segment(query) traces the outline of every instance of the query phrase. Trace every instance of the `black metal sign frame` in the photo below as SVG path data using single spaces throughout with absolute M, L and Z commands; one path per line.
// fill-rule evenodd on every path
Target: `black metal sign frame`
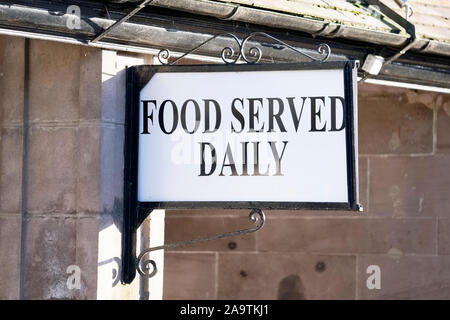
M 264 209 L 343 210 L 360 211 L 358 200 L 355 144 L 354 111 L 354 99 L 353 86 L 355 82 L 353 71 L 357 62 L 352 61 L 323 62 L 322 61 L 302 63 L 262 64 L 196 65 L 144 65 L 127 68 L 126 83 L 126 126 L 124 156 L 125 160 L 124 173 L 124 223 L 122 252 L 123 262 L 123 282 L 130 283 L 136 272 L 134 263 L 135 259 L 132 252 L 135 247 L 137 228 L 153 209 L 206 209 L 210 208 L 219 209 L 250 209 L 257 208 Z M 191 202 L 139 202 L 137 198 L 138 182 L 139 119 L 140 97 L 140 91 L 156 73 L 179 72 L 214 72 L 257 71 L 319 70 L 325 70 L 337 69 L 343 70 L 344 78 L 344 115 L 346 140 L 348 202 L 270 202 L 252 201 L 244 202 L 240 201 L 232 202 L 201 202 L 197 201 Z

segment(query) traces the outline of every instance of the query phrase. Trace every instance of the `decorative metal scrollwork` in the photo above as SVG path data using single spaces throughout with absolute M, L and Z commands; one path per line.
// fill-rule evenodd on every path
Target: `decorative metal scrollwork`
M 260 48 L 256 47 L 251 47 L 248 51 L 249 56 L 255 60 L 249 60 L 245 53 L 245 46 L 250 39 L 258 36 L 262 36 L 270 39 L 306 57 L 311 59 L 313 62 L 318 60 L 324 62 L 330 57 L 331 51 L 330 47 L 326 44 L 320 44 L 317 50 L 319 54 L 324 55 L 323 59 L 317 59 L 310 55 L 305 53 L 290 45 L 285 42 L 278 39 L 266 33 L 262 32 L 255 32 L 248 35 L 243 41 L 241 47 L 241 54 L 243 59 L 248 63 L 258 63 L 262 57 L 262 52 Z
M 171 54 L 168 49 L 163 49 L 159 51 L 158 55 L 158 59 L 161 64 L 166 65 L 172 65 L 176 63 L 182 59 L 186 56 L 194 52 L 206 44 L 217 38 L 222 37 L 229 36 L 236 41 L 239 49 L 239 54 L 233 59 L 235 53 L 232 47 L 226 47 L 222 49 L 221 53 L 221 57 L 225 64 L 234 64 L 240 59 L 241 43 L 238 37 L 231 33 L 223 33 L 214 36 L 208 39 L 189 51 L 185 53 L 170 63 L 166 61 L 170 58 Z
M 206 44 L 217 38 L 229 36 L 238 44 L 238 52 L 236 53 L 232 47 L 228 46 L 222 49 L 221 54 L 221 58 L 225 64 L 235 64 L 239 62 L 241 58 L 245 63 L 252 64 L 259 63 L 263 54 L 262 50 L 258 46 L 253 46 L 246 50 L 246 46 L 249 42 L 250 39 L 258 37 L 265 37 L 297 53 L 314 61 L 320 61 L 325 62 L 331 56 L 331 49 L 327 44 L 323 43 L 318 46 L 317 52 L 323 57 L 319 59 L 314 57 L 313 56 L 301 51 L 285 42 L 280 40 L 275 37 L 263 32 L 252 32 L 241 41 L 236 35 L 229 33 L 224 33 L 213 36 L 182 55 L 171 62 L 168 61 L 171 56 L 169 49 L 161 49 L 158 54 L 158 59 L 162 65 L 173 65 L 188 55 L 196 51 Z
M 149 259 L 144 260 L 144 256 L 153 251 L 184 246 L 199 243 L 240 235 L 252 233 L 257 231 L 263 227 L 265 223 L 265 216 L 263 211 L 259 209 L 252 209 L 249 215 L 249 219 L 257 225 L 254 228 L 244 229 L 231 232 L 203 238 L 199 238 L 191 240 L 180 242 L 149 248 L 142 251 L 139 255 L 136 260 L 136 268 L 139 274 L 144 277 L 149 278 L 153 277 L 157 272 L 157 268 L 156 264 L 153 260 Z

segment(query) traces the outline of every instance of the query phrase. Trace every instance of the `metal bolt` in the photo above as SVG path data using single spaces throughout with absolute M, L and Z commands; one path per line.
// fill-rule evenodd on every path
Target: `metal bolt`
M 229 242 L 228 245 L 228 246 L 230 250 L 234 250 L 237 246 L 237 245 L 236 243 L 232 241 L 233 242 Z
M 325 262 L 321 261 L 320 261 L 318 262 L 317 262 L 315 266 L 315 270 L 318 272 L 322 272 L 325 271 L 326 267 L 326 266 Z

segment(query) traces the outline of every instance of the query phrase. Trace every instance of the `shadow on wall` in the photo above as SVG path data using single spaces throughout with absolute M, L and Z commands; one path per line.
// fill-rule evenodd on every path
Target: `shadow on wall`
M 125 99 L 126 77 L 126 70 L 104 70 L 102 77 L 102 107 L 101 144 L 100 189 L 100 215 L 99 232 L 114 224 L 119 232 L 122 233 L 123 215 L 123 199 L 124 155 L 125 129 L 125 117 L 126 103 Z
M 103 283 L 98 287 L 112 288 L 116 287 L 122 279 L 122 262 L 121 258 L 122 238 L 123 203 L 121 199 L 115 198 L 111 209 L 105 209 L 100 213 L 99 222 L 99 258 L 98 262 L 99 274 L 105 274 L 102 278 Z M 111 299 L 111 296 L 102 296 L 101 299 Z
M 296 274 L 291 274 L 282 279 L 279 284 L 277 298 L 280 300 L 305 300 L 304 289 L 300 276 Z
M 99 251 L 98 264 L 99 276 L 98 291 L 102 293 L 97 298 L 110 299 L 115 295 L 111 290 L 120 283 L 122 272 L 121 250 L 122 244 L 123 216 L 123 188 L 124 184 L 123 177 L 124 162 L 125 102 L 126 74 L 125 70 L 117 70 L 116 61 L 117 57 L 115 53 L 104 52 L 103 56 L 102 85 L 102 106 L 101 121 L 100 156 L 99 217 Z
M 104 265 L 106 265 L 110 263 L 115 263 L 117 268 L 112 267 L 112 277 L 113 281 L 112 283 L 112 287 L 115 287 L 119 282 L 121 278 L 121 267 L 122 263 L 120 258 L 116 257 L 113 257 L 113 258 L 99 262 L 98 265 L 100 267 Z
M 122 233 L 123 223 L 123 202 L 122 198 L 114 198 L 113 204 L 110 209 L 106 208 L 100 212 L 99 227 L 99 232 L 107 228 L 112 225 L 115 225 L 119 232 Z

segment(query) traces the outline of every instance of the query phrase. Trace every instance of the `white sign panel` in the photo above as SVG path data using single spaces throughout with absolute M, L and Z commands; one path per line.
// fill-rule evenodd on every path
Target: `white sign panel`
M 303 65 L 238 66 L 189 66 L 155 67 L 148 75 L 149 81 L 139 86 L 137 140 L 137 202 L 164 204 L 170 207 L 171 203 L 231 203 L 267 203 L 269 207 L 308 207 L 357 209 L 357 201 L 356 98 L 356 69 L 353 64 L 339 62 Z

